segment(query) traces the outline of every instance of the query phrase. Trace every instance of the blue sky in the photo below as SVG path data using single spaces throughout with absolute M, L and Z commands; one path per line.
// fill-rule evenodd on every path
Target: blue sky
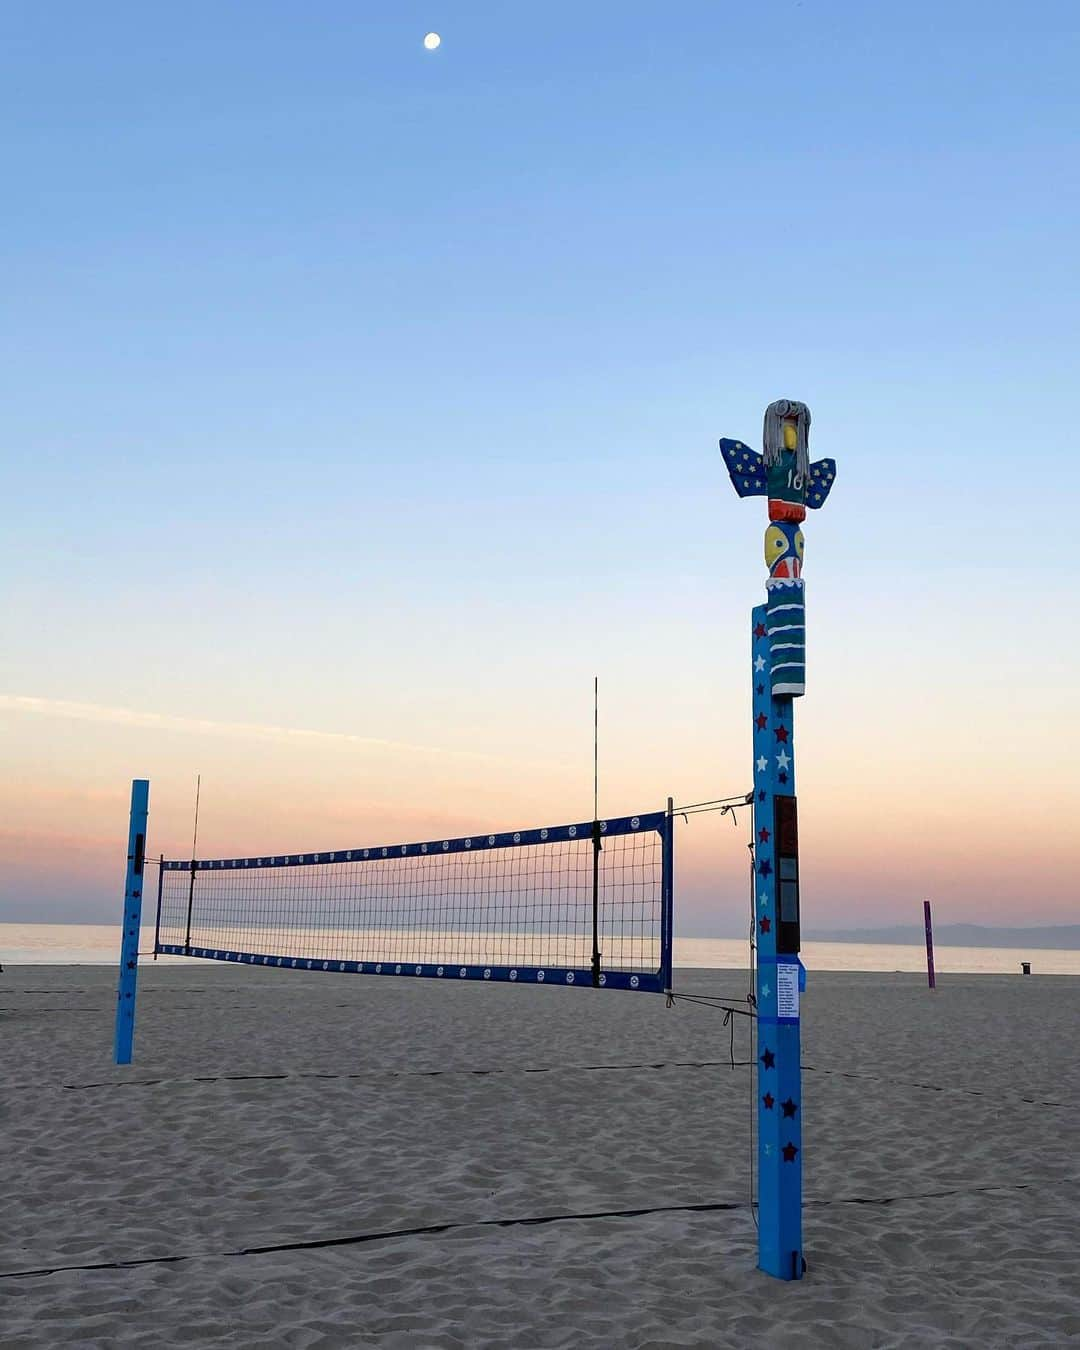
M 1078 343 L 1077 8 L 1071 4 L 365 4 L 7 5 L 0 20 L 2 219 L 5 632 L 0 694 L 182 718 L 350 733 L 494 758 L 502 767 L 433 778 L 408 760 L 380 767 L 379 822 L 406 832 L 415 803 L 464 821 L 494 809 L 572 817 L 586 800 L 588 703 L 597 670 L 606 696 L 611 811 L 740 787 L 745 763 L 744 612 L 760 595 L 762 512 L 731 495 L 714 446 L 720 434 L 757 441 L 764 404 L 783 395 L 812 405 L 812 450 L 839 460 L 838 489 L 807 531 L 812 643 L 801 781 L 821 805 L 821 868 L 839 922 L 867 887 L 841 824 L 868 781 L 888 792 L 897 816 L 879 918 L 920 890 L 904 838 L 931 827 L 966 842 L 944 869 L 961 919 L 997 884 L 1006 913 L 1020 883 L 994 851 L 997 801 L 1036 778 L 1057 801 L 1074 800 L 1076 633 L 1060 619 L 1074 604 L 1064 497 L 1080 488 L 1071 426 Z M 0 715 L 25 808 L 24 836 L 104 839 L 111 827 L 89 804 L 143 772 L 181 799 L 209 761 L 231 801 L 257 790 L 252 762 L 229 737 L 94 723 L 8 706 Z M 309 830 L 350 773 L 294 754 L 259 773 L 308 783 Z M 64 892 L 45 866 L 0 898 L 0 913 L 32 917 L 35 897 Z M 1045 900 L 1048 920 L 1075 904 L 1075 890 Z M 1016 848 L 1039 823 L 1009 815 Z M 927 785 L 948 803 L 927 816 Z

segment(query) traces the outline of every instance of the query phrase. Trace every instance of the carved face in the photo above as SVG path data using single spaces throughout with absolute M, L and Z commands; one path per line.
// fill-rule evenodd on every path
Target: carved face
M 782 425 L 783 443 L 785 450 L 794 451 L 797 446 L 797 424 L 795 418 L 785 418 Z
M 804 536 L 797 524 L 790 522 L 773 522 L 768 528 L 765 535 L 764 555 L 771 577 L 796 578 L 801 577 L 804 552 Z

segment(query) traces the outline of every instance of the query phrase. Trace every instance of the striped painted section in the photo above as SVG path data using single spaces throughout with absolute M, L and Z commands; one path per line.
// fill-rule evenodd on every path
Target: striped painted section
M 805 614 L 803 582 L 801 578 L 780 578 L 770 577 L 767 581 L 767 600 L 765 626 L 769 645 L 769 669 L 771 695 L 797 698 L 805 692 Z

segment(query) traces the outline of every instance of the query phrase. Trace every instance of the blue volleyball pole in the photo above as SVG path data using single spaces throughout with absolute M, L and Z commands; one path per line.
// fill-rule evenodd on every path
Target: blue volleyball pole
M 765 409 L 762 454 L 738 440 L 720 439 L 720 450 L 737 496 L 767 498 L 769 522 L 764 539 L 767 601 L 752 611 L 752 696 L 754 770 L 754 920 L 757 954 L 757 1086 L 759 1226 L 759 1269 L 783 1280 L 800 1280 L 805 1268 L 802 1243 L 802 1105 L 800 1051 L 800 884 L 794 752 L 794 700 L 805 693 L 804 537 L 800 527 L 808 511 L 822 508 L 836 479 L 834 460 L 809 461 L 810 409 L 803 403 L 782 398 Z
M 674 852 L 674 798 L 668 797 L 663 837 L 661 937 L 661 975 L 663 992 L 668 995 L 672 993 L 673 936 Z
M 769 683 L 770 655 L 766 604 L 752 610 L 755 914 L 757 954 L 757 1087 L 759 1226 L 759 1269 L 784 1280 L 800 1279 L 803 1273 L 802 1212 L 801 1062 L 799 1000 L 798 836 L 796 818 L 793 699 L 772 697 Z
M 149 780 L 137 779 L 132 781 L 123 920 L 115 1033 L 115 1064 L 130 1064 L 132 1059 L 136 999 L 138 954 L 141 920 L 149 789 Z

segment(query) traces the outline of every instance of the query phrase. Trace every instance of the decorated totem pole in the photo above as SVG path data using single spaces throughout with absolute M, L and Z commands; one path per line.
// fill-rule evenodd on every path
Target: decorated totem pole
M 823 506 L 835 478 L 835 463 L 827 459 L 810 464 L 808 448 L 810 413 L 805 403 L 779 399 L 765 410 L 762 455 L 740 442 L 722 438 L 720 450 L 738 496 L 766 496 L 770 521 L 765 533 L 766 601 L 752 610 L 752 686 L 753 692 L 755 921 L 757 954 L 759 1269 L 782 1279 L 800 1279 L 805 1267 L 802 1245 L 802 1138 L 799 998 L 800 974 L 799 858 L 794 753 L 794 699 L 805 692 L 804 538 L 800 527 L 807 510 Z

